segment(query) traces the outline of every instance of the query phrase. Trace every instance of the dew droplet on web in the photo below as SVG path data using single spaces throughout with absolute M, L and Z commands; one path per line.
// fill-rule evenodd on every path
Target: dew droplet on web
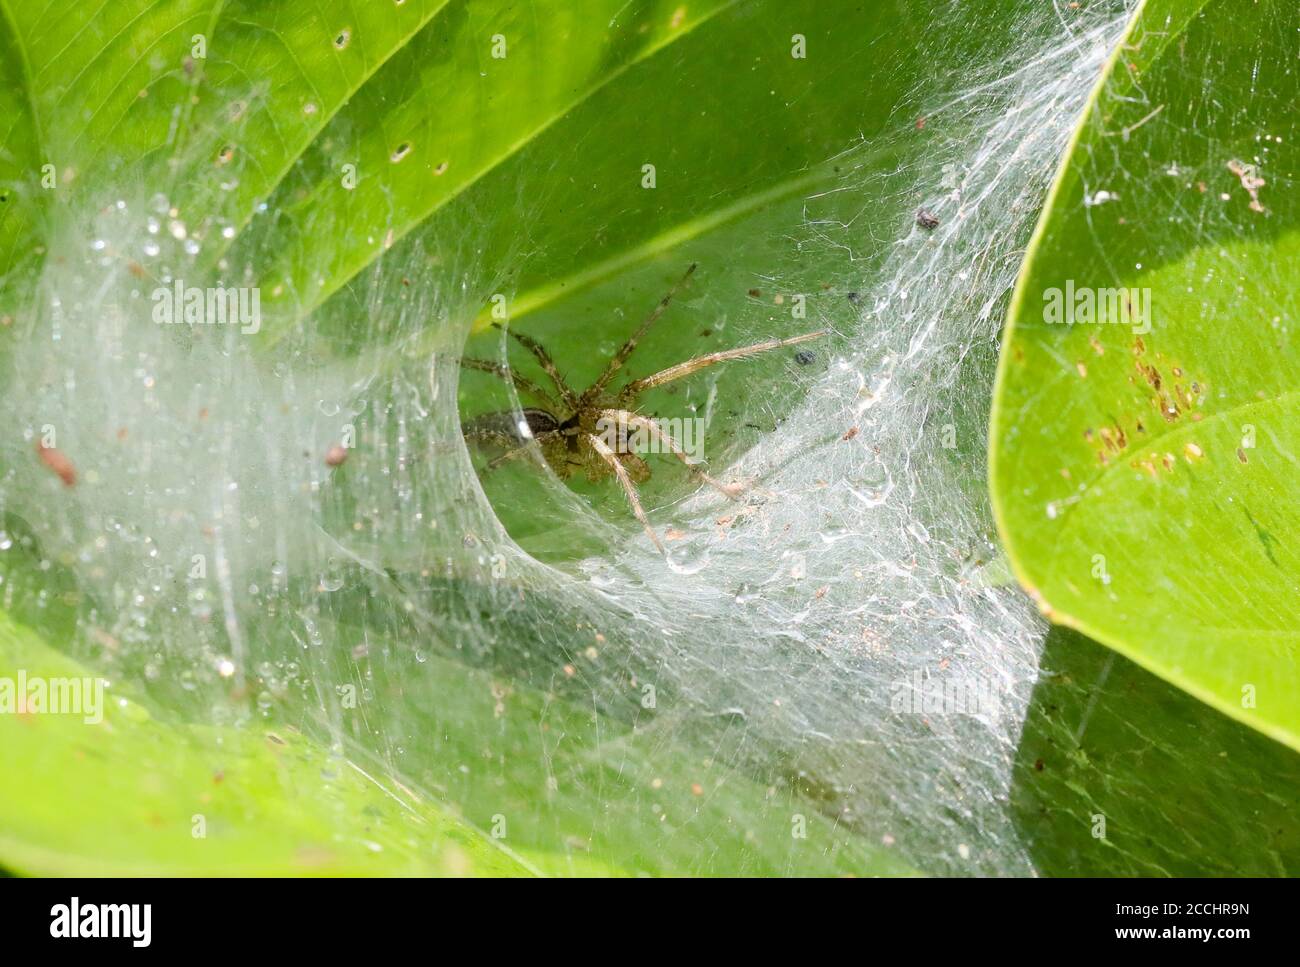
M 711 556 L 706 544 L 702 541 L 693 541 L 685 544 L 673 547 L 665 556 L 665 561 L 669 569 L 676 574 L 685 575 L 695 575 L 704 570 L 710 562 Z
M 327 563 L 327 569 L 319 576 L 318 585 L 320 590 L 326 592 L 332 592 L 340 590 L 344 584 L 343 574 L 336 561 L 332 559 Z

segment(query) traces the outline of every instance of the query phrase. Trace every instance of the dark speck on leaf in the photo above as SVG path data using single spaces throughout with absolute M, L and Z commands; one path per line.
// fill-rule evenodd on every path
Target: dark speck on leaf
M 796 353 L 794 358 L 797 363 L 802 366 L 806 366 L 815 361 L 815 354 L 811 351 L 807 350 L 803 350 Z
M 859 293 L 855 291 L 847 293 L 847 297 L 850 302 L 856 303 L 859 298 Z

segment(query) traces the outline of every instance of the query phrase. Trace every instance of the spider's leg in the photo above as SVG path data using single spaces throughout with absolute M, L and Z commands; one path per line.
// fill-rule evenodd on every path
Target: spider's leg
M 489 373 L 512 383 L 520 393 L 529 395 L 542 402 L 553 412 L 559 408 L 547 392 L 523 376 L 516 373 L 508 367 L 491 361 L 470 357 L 461 357 L 460 364 L 464 368 Z
M 675 294 L 687 281 L 696 269 L 696 263 L 692 263 L 683 275 L 659 302 L 642 323 L 638 329 L 609 361 L 605 370 L 595 383 L 583 393 L 581 401 L 585 404 L 591 400 L 597 398 L 630 356 L 637 346 L 639 341 L 656 321 L 662 316 Z
M 607 419 L 644 430 L 662 445 L 667 447 L 688 469 L 696 478 L 714 488 L 732 500 L 737 499 L 743 490 L 742 486 L 723 484 L 705 472 L 697 465 L 691 462 L 688 456 L 673 437 L 659 428 L 654 421 L 626 410 L 608 409 L 602 411 L 602 416 Z
M 640 522 L 651 541 L 661 554 L 665 553 L 664 548 L 657 535 L 651 526 L 641 504 L 635 487 L 626 470 L 613 451 L 600 437 L 588 433 L 584 439 L 611 467 L 623 488 L 635 515 Z
M 651 375 L 628 383 L 619 393 L 619 402 L 624 405 L 646 390 L 680 379 L 704 368 L 723 362 L 753 356 L 783 347 L 797 344 L 819 338 L 826 334 L 826 329 L 785 339 L 774 339 L 744 347 L 712 353 L 693 358 Z
M 541 344 L 524 333 L 518 332 L 513 329 L 506 329 L 508 335 L 513 338 L 526 348 L 537 360 L 539 364 L 555 386 L 565 404 L 571 408 L 575 408 L 577 403 L 577 396 L 563 379 L 548 352 Z M 494 328 L 500 329 L 500 325 L 494 324 Z
M 539 446 L 551 437 L 557 434 L 559 430 L 553 430 L 538 434 L 530 440 L 519 446 L 491 460 L 486 466 L 487 471 L 494 470 L 503 464 L 528 452 L 535 446 Z

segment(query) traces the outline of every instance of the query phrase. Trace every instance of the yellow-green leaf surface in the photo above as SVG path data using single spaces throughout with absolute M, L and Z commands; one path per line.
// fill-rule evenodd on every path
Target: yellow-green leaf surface
M 1092 635 L 1227 714 L 1300 749 L 1300 526 L 1297 312 L 1300 271 L 1300 202 L 1295 193 L 1300 97 L 1300 8 L 1286 0 L 1186 3 L 1148 0 L 1116 57 L 1063 168 L 1020 278 L 1004 340 L 991 434 L 992 491 L 998 520 L 1016 572 L 1050 617 Z M 1083 317 L 1089 291 L 1123 289 L 1105 323 Z M 1057 297 L 1068 298 L 1073 286 L 1075 315 L 1053 315 Z
M 355 764 L 327 753 L 295 728 L 218 728 L 161 720 L 111 684 L 102 692 L 102 706 L 85 705 L 74 711 L 31 710 L 21 695 L 0 717 L 0 770 L 6 778 L 0 801 L 0 857 L 8 868 L 29 874 L 187 875 L 530 875 L 535 868 L 413 792 L 374 777 Z M 48 687 L 58 679 L 94 679 L 96 673 L 51 649 L 33 633 L 0 614 L 0 676 L 11 704 L 20 680 Z

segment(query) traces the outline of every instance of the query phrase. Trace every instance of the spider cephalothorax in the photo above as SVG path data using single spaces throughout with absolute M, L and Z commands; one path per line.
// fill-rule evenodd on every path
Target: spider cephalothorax
M 678 442 L 653 420 L 634 411 L 637 398 L 646 390 L 672 382 L 716 363 L 743 358 L 821 337 L 824 330 L 695 357 L 646 377 L 631 380 L 615 392 L 607 388 L 651 326 L 661 317 L 677 291 L 697 267 L 693 264 L 610 360 L 598 380 L 580 393 L 573 391 L 560 375 L 547 350 L 529 336 L 512 330 L 508 333 L 532 353 L 554 387 L 555 395 L 503 365 L 475 358 L 462 358 L 462 366 L 499 376 L 512 382 L 521 394 L 544 405 L 515 411 L 485 414 L 466 423 L 466 438 L 492 442 L 508 448 L 505 453 L 488 464 L 489 470 L 536 447 L 557 475 L 566 479 L 581 470 L 593 483 L 615 475 L 625 492 L 633 510 L 655 547 L 663 552 L 663 546 L 645 514 L 634 486 L 650 477 L 650 468 L 631 443 L 637 437 L 647 438 L 682 461 L 694 476 L 734 500 L 742 488 L 721 483 L 694 464 Z

